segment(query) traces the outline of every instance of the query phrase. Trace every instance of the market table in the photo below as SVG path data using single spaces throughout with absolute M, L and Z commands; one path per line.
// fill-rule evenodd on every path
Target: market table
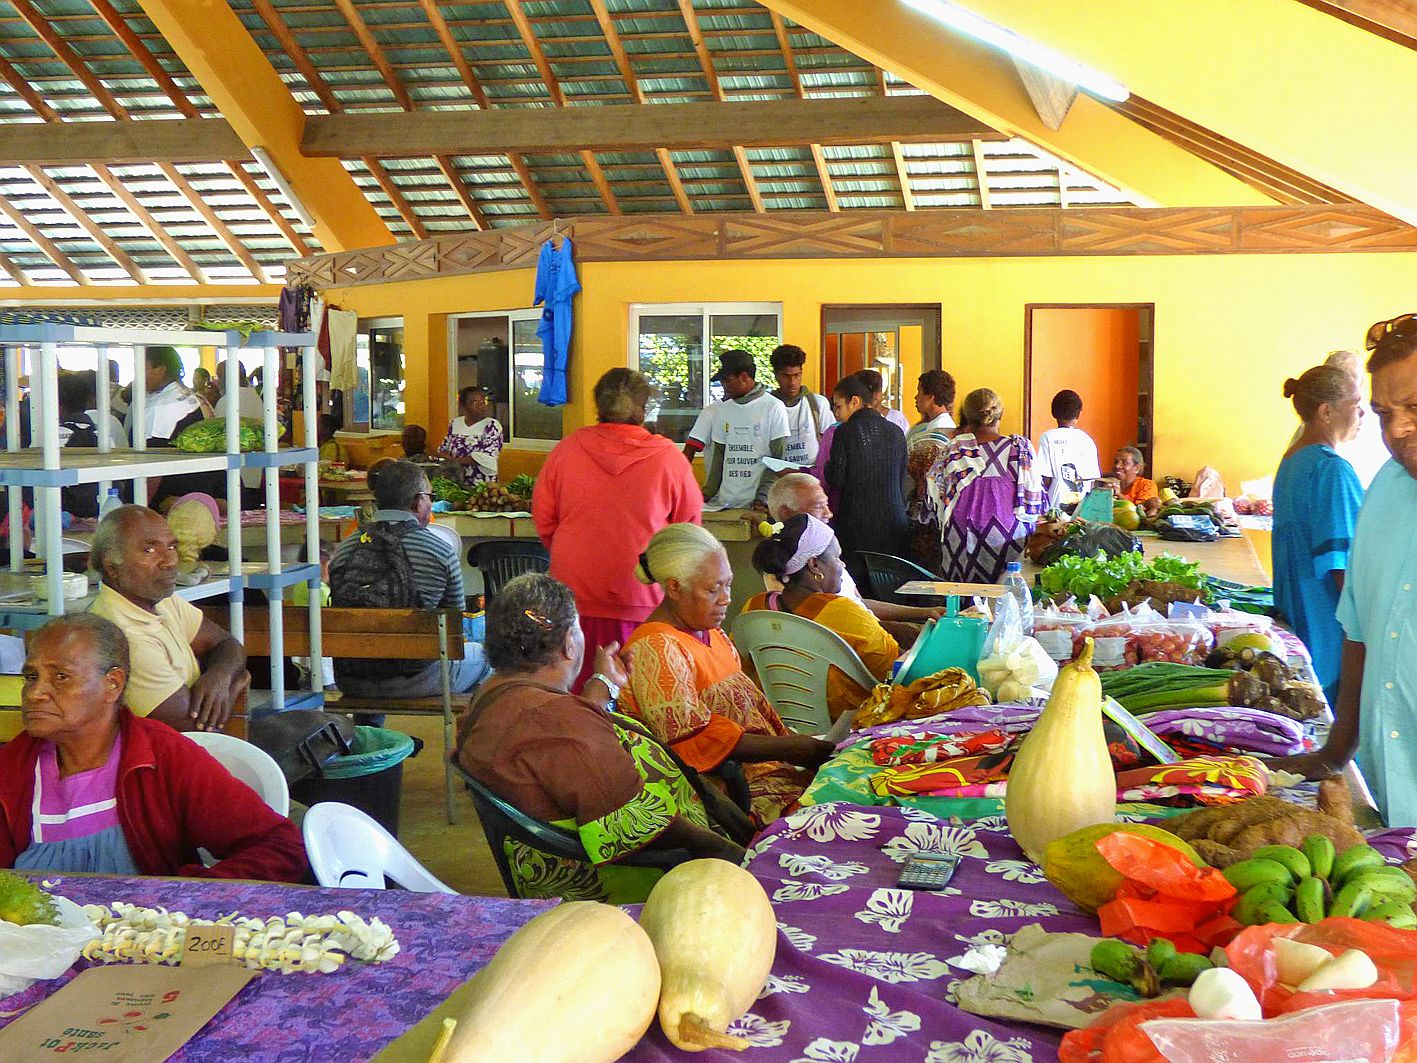
M 280 885 L 193 879 L 119 878 L 59 875 L 46 878 L 53 891 L 81 904 L 120 901 L 151 907 L 159 906 L 209 920 L 234 911 L 253 917 L 283 916 L 296 909 L 306 914 L 334 914 L 349 908 L 365 918 L 378 917 L 392 928 L 402 951 L 390 961 L 375 966 L 351 960 L 339 971 L 326 975 L 262 973 L 171 1059 L 185 1063 L 280 1059 L 285 1063 L 353 1063 L 367 1059 L 421 1018 L 487 961 L 509 934 L 553 903 L 390 891 L 303 889 Z M 3 1001 L 0 1027 L 15 1017 L 14 1013 L 37 1003 L 75 975 L 76 969 L 62 978 L 40 983 Z

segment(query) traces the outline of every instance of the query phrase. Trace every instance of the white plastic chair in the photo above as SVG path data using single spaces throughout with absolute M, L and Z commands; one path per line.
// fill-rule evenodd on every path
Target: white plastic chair
M 187 732 L 187 737 L 205 749 L 223 765 L 234 777 L 250 786 L 268 806 L 281 816 L 289 816 L 289 793 L 287 780 L 276 762 L 265 752 L 249 742 L 227 734 L 210 732 Z
M 833 631 L 813 621 L 792 614 L 768 610 L 755 610 L 739 614 L 732 626 L 732 638 L 740 653 L 746 653 L 751 659 L 766 696 L 785 723 L 800 733 L 822 735 L 830 729 L 831 722 L 827 698 L 827 676 L 833 666 L 864 690 L 871 691 L 878 682 L 847 643 Z
M 304 819 L 302 829 L 308 857 L 318 883 L 323 887 L 343 888 L 386 889 L 390 879 L 411 892 L 458 894 L 429 872 L 380 824 L 361 810 L 339 802 L 322 802 L 310 807 Z

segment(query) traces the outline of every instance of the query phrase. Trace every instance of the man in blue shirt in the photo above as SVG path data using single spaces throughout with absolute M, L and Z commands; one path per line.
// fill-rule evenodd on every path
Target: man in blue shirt
M 1346 636 L 1335 722 L 1325 747 L 1316 753 L 1277 761 L 1273 764 L 1316 778 L 1339 772 L 1356 751 L 1360 767 L 1386 822 L 1392 827 L 1417 825 L 1417 315 L 1408 314 L 1374 325 L 1368 334 L 1373 407 L 1391 457 L 1372 483 L 1359 516 L 1348 572 L 1337 611 Z

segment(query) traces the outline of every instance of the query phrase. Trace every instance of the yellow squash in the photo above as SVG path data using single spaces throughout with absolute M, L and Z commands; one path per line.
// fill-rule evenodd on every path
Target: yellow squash
M 1116 820 L 1116 782 L 1103 730 L 1101 684 L 1092 666 L 1093 642 L 1089 638 L 1077 660 L 1061 669 L 1049 700 L 1010 768 L 1005 801 L 1006 820 L 1016 841 L 1033 862 L 1042 864 L 1047 844 L 1082 828 Z
M 762 887 L 750 873 L 724 860 L 698 859 L 677 866 L 656 883 L 641 912 L 640 923 L 652 941 L 663 976 L 658 1010 L 660 1025 L 669 1041 L 684 1051 L 696 1052 L 709 1048 L 745 1049 L 748 1041 L 726 1035 L 727 1026 L 746 1012 L 764 987 L 775 956 L 777 933 L 773 907 Z
M 613 1063 L 634 1047 L 652 1023 L 660 990 L 660 973 L 654 949 L 644 931 L 619 908 L 593 902 L 565 902 L 530 921 L 507 940 L 476 979 L 473 1002 L 461 1016 L 442 1059 L 444 1063 Z

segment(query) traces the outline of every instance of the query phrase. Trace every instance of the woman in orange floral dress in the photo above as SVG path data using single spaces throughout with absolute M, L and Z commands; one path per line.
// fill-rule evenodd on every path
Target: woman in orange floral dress
M 625 648 L 631 662 L 628 686 L 620 694 L 620 708 L 641 720 L 686 763 L 705 774 L 715 773 L 728 759 L 741 764 L 751 793 L 753 816 L 761 825 L 773 821 L 794 803 L 811 780 L 814 770 L 832 754 L 833 744 L 813 737 L 795 734 L 785 726 L 760 689 L 743 671 L 739 655 L 721 628 L 730 600 L 732 573 L 725 551 L 709 532 L 694 524 L 673 524 L 661 530 L 650 541 L 636 569 L 636 577 L 645 584 L 659 584 L 665 595 L 663 602 L 632 635 Z

